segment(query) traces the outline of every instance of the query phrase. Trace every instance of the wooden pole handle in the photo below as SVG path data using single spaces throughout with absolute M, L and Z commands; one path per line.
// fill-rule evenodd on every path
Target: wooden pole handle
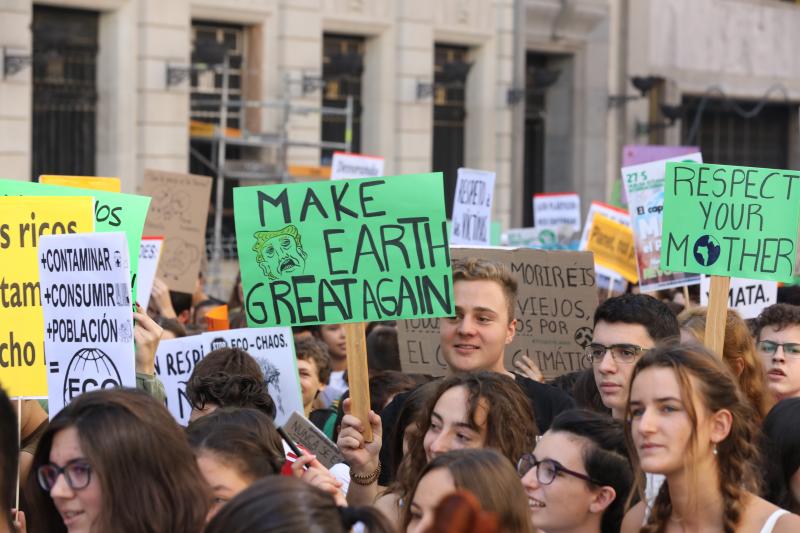
M 728 308 L 728 296 L 730 285 L 730 278 L 726 276 L 711 276 L 710 284 L 709 301 L 707 311 L 704 343 L 707 348 L 721 358 L 723 357 L 723 351 Z
M 363 434 L 366 442 L 372 442 L 373 438 L 371 425 L 369 420 L 370 402 L 369 381 L 364 323 L 344 323 L 346 339 L 348 381 L 349 386 L 351 413 L 361 421 L 365 430 Z

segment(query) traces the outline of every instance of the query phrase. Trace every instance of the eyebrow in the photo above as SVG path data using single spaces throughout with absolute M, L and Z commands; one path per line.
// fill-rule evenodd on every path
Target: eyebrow
M 498 311 L 495 310 L 487 307 L 480 306 L 476 306 L 476 307 L 471 308 L 472 311 L 477 312 L 487 313 L 498 314 Z M 457 305 L 455 307 L 456 311 L 464 312 L 466 310 L 462 307 Z
M 452 424 L 457 427 L 461 427 L 469 429 L 473 431 L 478 431 L 474 424 L 469 424 L 468 422 L 460 421 Z M 431 414 L 431 418 L 436 418 L 440 421 L 443 421 L 443 417 L 434 411 Z
M 655 403 L 664 403 L 670 401 L 674 401 L 682 403 L 681 399 L 669 396 L 665 397 L 657 398 L 653 399 Z M 632 405 L 640 405 L 645 402 L 638 400 L 631 400 L 630 403 Z

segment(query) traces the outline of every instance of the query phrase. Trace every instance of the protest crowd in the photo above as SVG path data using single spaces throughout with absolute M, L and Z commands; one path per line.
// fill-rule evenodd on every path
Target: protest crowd
M 637 170 L 626 169 L 630 212 L 594 202 L 587 220 L 563 239 L 561 227 L 548 243 L 508 231 L 505 248 L 489 240 L 492 174 L 470 171 L 459 177 L 451 226 L 445 220 L 441 173 L 239 187 L 233 191 L 240 271 L 229 296 L 207 293 L 203 258 L 186 250 L 170 256 L 172 222 L 150 220 L 146 188 L 136 195 L 31 182 L 20 188 L 0 179 L 0 277 L 4 277 L 0 331 L 0 532 L 140 533 L 337 532 L 491 533 L 500 532 L 800 532 L 800 292 L 797 248 L 800 190 L 791 171 L 752 171 L 745 176 L 691 156 L 653 162 L 662 178 L 663 206 L 636 210 Z M 718 200 L 743 211 L 759 231 L 748 233 L 711 214 Z M 635 215 L 658 217 L 657 245 L 645 244 Z M 117 211 L 124 223 L 108 228 L 100 206 Z M 183 175 L 181 183 L 206 186 L 202 177 Z M 574 210 L 568 200 L 553 211 Z M 169 181 L 169 172 L 149 177 Z

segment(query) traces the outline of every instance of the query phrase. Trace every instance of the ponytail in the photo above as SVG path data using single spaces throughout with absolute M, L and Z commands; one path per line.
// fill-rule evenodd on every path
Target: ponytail
M 357 523 L 361 523 L 365 526 L 368 533 L 391 533 L 393 530 L 387 522 L 382 513 L 373 507 L 362 506 L 360 507 L 340 507 L 338 508 L 343 528 L 346 531 L 350 531 Z

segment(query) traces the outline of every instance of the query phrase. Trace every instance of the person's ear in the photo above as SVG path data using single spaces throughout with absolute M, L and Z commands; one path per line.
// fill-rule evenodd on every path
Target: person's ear
M 711 415 L 709 422 L 710 436 L 711 443 L 717 444 L 723 441 L 729 434 L 731 429 L 733 416 L 729 410 L 725 409 L 721 409 Z
M 730 360 L 729 359 L 729 364 L 732 370 L 737 377 L 741 377 L 745 367 L 745 363 L 743 357 L 736 357 Z
M 513 340 L 516 333 L 516 329 L 517 319 L 512 319 L 509 323 L 507 329 L 505 343 L 506 345 L 510 344 Z
M 592 513 L 596 513 L 601 514 L 612 504 L 616 497 L 616 492 L 611 486 L 602 486 L 595 492 L 589 507 L 589 511 Z
M 176 317 L 178 321 L 179 322 L 184 325 L 189 324 L 191 319 L 191 309 L 189 310 L 184 310 L 180 313 Z

